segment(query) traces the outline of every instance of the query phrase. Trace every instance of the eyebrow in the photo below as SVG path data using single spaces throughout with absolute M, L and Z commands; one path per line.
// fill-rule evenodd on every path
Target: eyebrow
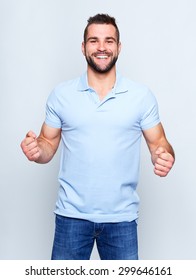
M 90 40 L 98 40 L 99 38 L 95 36 L 91 36 L 93 37 L 89 37 L 87 40 L 87 42 Z M 104 39 L 106 40 L 112 40 L 116 42 L 117 41 L 114 37 L 110 36 L 109 36 Z

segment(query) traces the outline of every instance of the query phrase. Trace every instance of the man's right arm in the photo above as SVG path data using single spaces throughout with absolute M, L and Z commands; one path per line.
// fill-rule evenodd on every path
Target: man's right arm
M 25 138 L 21 143 L 21 147 L 28 160 L 37 162 L 38 163 L 46 163 L 50 161 L 53 157 L 57 150 L 61 139 L 61 129 L 59 128 L 53 128 L 49 126 L 44 123 L 41 129 L 40 135 L 37 137 L 35 133 L 31 131 L 28 132 Z

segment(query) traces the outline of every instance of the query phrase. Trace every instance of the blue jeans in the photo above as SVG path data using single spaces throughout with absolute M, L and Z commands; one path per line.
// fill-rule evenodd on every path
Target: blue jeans
M 56 214 L 56 224 L 54 241 L 52 253 L 52 260 L 86 260 L 90 259 L 91 254 L 95 241 L 96 241 L 98 252 L 101 260 L 134 260 L 138 259 L 137 229 L 137 225 L 136 221 L 129 222 L 111 223 L 96 223 L 85 220 L 65 217 Z

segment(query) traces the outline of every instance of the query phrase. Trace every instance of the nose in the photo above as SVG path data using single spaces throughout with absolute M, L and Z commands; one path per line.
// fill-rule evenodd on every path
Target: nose
M 97 48 L 99 51 L 105 51 L 106 47 L 105 46 L 105 42 L 103 41 L 99 41 Z

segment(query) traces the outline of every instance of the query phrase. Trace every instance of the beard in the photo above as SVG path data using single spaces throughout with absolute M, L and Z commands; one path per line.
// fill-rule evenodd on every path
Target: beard
M 114 66 L 115 65 L 118 58 L 118 56 L 114 56 L 110 62 L 105 66 L 105 68 L 100 67 L 90 56 L 85 55 L 85 56 L 87 63 L 94 71 L 99 73 L 102 74 L 109 72 Z M 94 53 L 93 55 L 95 55 Z

